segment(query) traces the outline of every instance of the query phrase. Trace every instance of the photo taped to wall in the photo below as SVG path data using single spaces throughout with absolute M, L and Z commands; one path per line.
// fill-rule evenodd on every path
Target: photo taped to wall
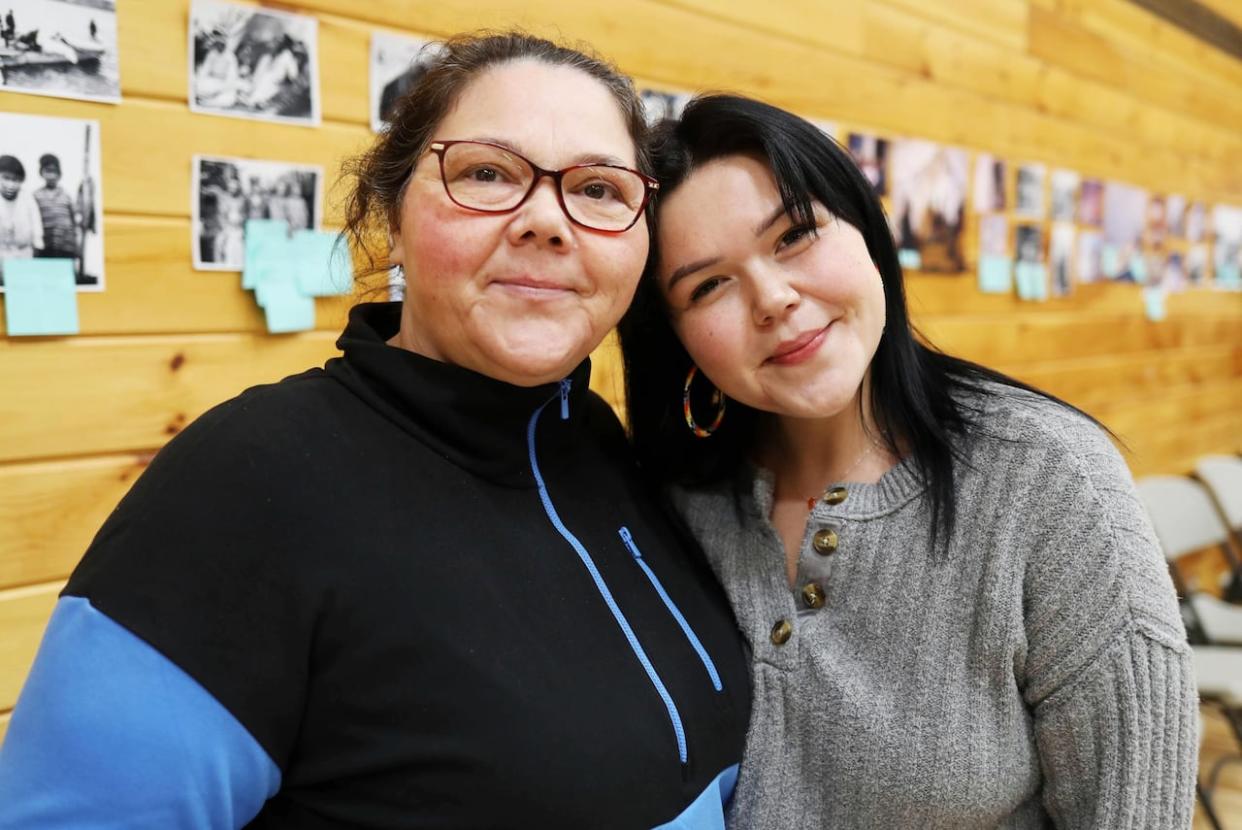
M 119 76 L 115 0 L 19 0 L 14 8 L 11 1 L 0 21 L 0 90 L 106 102 L 119 102 L 121 95 Z
M 320 124 L 317 20 L 313 17 L 213 0 L 194 0 L 189 19 L 189 100 L 191 111 L 312 126 Z
M 321 200 L 323 169 L 318 166 L 238 158 L 194 156 L 192 171 L 192 236 L 194 266 L 195 270 L 240 271 L 243 266 L 245 247 L 245 222 L 250 219 L 282 220 L 288 223 L 290 233 L 305 229 L 319 229 L 321 220 Z
M 103 215 L 99 127 L 98 121 L 0 113 L 0 281 L 5 261 L 34 257 L 68 259 L 74 262 L 75 282 L 79 291 L 104 291 Z

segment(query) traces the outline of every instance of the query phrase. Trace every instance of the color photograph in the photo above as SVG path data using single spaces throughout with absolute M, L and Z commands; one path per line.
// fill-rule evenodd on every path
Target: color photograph
M 73 260 L 75 283 L 79 291 L 104 291 L 103 211 L 101 181 L 99 125 L 96 121 L 0 113 L 0 281 L 6 261 L 29 258 L 55 258 Z
M 972 199 L 973 208 L 976 213 L 1000 212 L 1006 210 L 1006 165 L 1004 161 L 986 153 L 979 153 L 975 160 Z
M 961 240 L 967 187 L 968 156 L 965 150 L 948 147 L 924 140 L 904 139 L 893 142 L 891 150 L 890 170 L 892 177 L 892 213 L 898 226 L 898 249 L 918 252 L 920 264 L 917 269 L 925 272 L 958 273 L 965 269 Z
M 115 0 L 19 0 L 14 8 L 11 1 L 0 21 L 0 90 L 106 102 L 118 102 L 121 96 L 119 76 Z
M 889 144 L 886 139 L 864 133 L 851 133 L 848 137 L 848 149 L 865 177 L 869 180 L 878 196 L 886 196 L 888 192 L 887 161 Z
M 1147 192 L 1141 188 L 1118 182 L 1110 181 L 1105 184 L 1103 202 L 1103 241 L 1102 258 L 1105 277 L 1125 282 L 1144 282 L 1142 272 L 1136 273 L 1136 263 L 1141 260 L 1142 240 L 1147 222 Z
M 193 112 L 312 126 L 320 124 L 317 18 L 209 0 L 195 0 L 189 18 L 189 103 Z

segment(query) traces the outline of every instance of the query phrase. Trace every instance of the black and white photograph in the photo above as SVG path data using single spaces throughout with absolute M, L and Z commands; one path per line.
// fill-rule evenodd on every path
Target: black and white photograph
M 1043 235 L 1042 229 L 1039 225 L 1023 224 L 1015 227 L 1015 242 L 1014 249 L 1016 253 L 1016 260 L 1023 263 L 1039 264 L 1044 262 Z
M 11 1 L 0 21 L 0 90 L 105 102 L 119 102 L 121 97 L 119 77 L 115 0 L 18 0 L 15 8 Z
M 1213 271 L 1217 286 L 1233 288 L 1242 287 L 1242 207 L 1219 204 L 1214 206 L 1212 213 L 1213 251 Z
M 305 229 L 319 229 L 322 218 L 320 209 L 323 174 L 322 167 L 273 161 L 203 156 L 195 156 L 193 161 L 192 192 L 194 266 L 196 270 L 237 271 L 242 270 L 245 253 L 245 222 L 251 219 L 283 220 L 288 223 L 290 233 Z
M 191 9 L 189 27 L 189 104 L 194 112 L 313 126 L 320 124 L 317 19 L 313 17 L 210 0 L 195 0 Z
M 1191 286 L 1200 286 L 1208 282 L 1210 278 L 1210 264 L 1208 246 L 1204 244 L 1197 244 L 1189 247 L 1186 254 L 1185 263 L 1185 269 L 1187 281 Z
M 1074 221 L 1080 179 L 1079 174 L 1073 170 L 1061 169 L 1054 169 L 1050 177 L 1050 212 L 1052 221 L 1070 222 Z
M 858 167 L 874 188 L 877 196 L 885 196 L 888 192 L 887 162 L 888 158 L 888 140 L 876 136 L 862 133 L 849 133 L 847 143 L 848 149 Z
M 974 211 L 981 214 L 1005 211 L 1006 206 L 1006 162 L 987 153 L 980 153 L 975 158 L 972 201 Z
M 1015 199 L 1015 214 L 1025 218 L 1043 219 L 1046 213 L 1044 199 L 1045 166 L 1038 164 L 1024 164 L 1018 166 L 1016 172 Z
M 102 200 L 99 126 L 98 121 L 0 113 L 0 280 L 7 260 L 39 258 L 72 259 L 78 291 L 104 291 L 103 209 Z
M 1187 206 L 1184 216 L 1184 238 L 1190 242 L 1195 243 L 1204 242 L 1207 219 L 1206 205 L 1202 202 L 1196 201 Z
M 689 93 L 647 88 L 642 88 L 638 90 L 643 105 L 648 123 L 654 125 L 667 118 L 672 119 L 678 118 L 686 104 L 693 96 Z
M 385 129 L 390 120 L 391 112 L 398 101 L 421 77 L 440 53 L 439 45 L 418 38 L 375 30 L 372 34 L 370 57 L 370 128 L 377 133 Z
M 1072 290 L 1074 262 L 1073 258 L 1076 229 L 1072 223 L 1060 222 L 1052 225 L 1049 241 L 1049 258 L 1051 292 L 1053 296 L 1061 297 L 1068 296 Z
M 966 151 L 919 139 L 903 139 L 893 142 L 891 149 L 890 170 L 892 177 L 892 212 L 898 226 L 898 249 L 918 251 L 921 272 L 959 273 L 966 269 L 961 240 L 967 188 L 968 158 Z

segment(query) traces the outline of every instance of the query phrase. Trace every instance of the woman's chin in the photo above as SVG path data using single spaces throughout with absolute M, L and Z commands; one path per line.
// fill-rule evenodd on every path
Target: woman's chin
M 480 338 L 481 351 L 488 366 L 479 370 L 498 379 L 520 386 L 534 386 L 565 378 L 591 352 L 601 339 L 563 323 L 559 326 L 538 323 L 533 325 L 507 326 L 489 333 Z

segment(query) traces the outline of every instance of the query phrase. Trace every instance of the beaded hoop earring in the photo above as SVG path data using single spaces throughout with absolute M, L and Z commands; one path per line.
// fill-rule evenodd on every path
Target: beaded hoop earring
M 697 438 L 708 438 L 719 428 L 725 413 L 725 398 L 719 389 L 715 388 L 711 397 L 711 401 L 717 408 L 710 426 L 705 428 L 698 425 L 694 420 L 691 409 L 690 391 L 693 380 L 698 371 L 697 365 L 692 365 L 685 379 L 683 394 L 683 406 L 685 421 L 688 427 Z

